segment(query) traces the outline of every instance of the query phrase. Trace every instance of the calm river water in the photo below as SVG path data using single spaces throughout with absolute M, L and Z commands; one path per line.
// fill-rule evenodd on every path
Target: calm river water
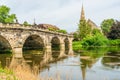
M 29 64 L 31 68 L 39 67 L 39 73 L 38 75 L 44 78 L 49 77 L 56 78 L 58 80 L 58 77 L 61 80 L 120 80 L 120 48 L 119 47 L 115 47 L 111 48 L 89 48 L 81 50 L 80 49 L 77 53 L 76 51 L 74 56 L 68 56 L 62 59 L 53 59 L 56 61 L 53 61 L 45 66 L 46 67 L 41 68 L 37 65 L 43 65 L 41 64 L 43 55 L 38 54 L 40 52 L 38 51 L 27 51 L 28 54 L 25 54 L 24 52 L 24 58 L 27 64 Z M 12 55 L 10 54 L 0 54 L 0 61 L 2 66 L 5 67 L 10 65 L 12 61 Z M 33 54 L 36 53 L 38 53 L 37 54 Z

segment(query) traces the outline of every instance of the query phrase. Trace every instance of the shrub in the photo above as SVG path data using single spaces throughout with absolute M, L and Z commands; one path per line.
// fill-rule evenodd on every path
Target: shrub
M 108 43 L 108 39 L 102 35 L 101 34 L 97 34 L 99 35 L 89 36 L 83 39 L 82 44 L 84 46 L 92 46 L 90 47 L 99 46 L 106 46 Z
M 81 49 L 82 47 L 81 42 L 79 41 L 74 41 L 73 44 L 73 50 L 75 50 L 76 51 Z
M 109 40 L 109 42 L 108 46 L 120 46 L 120 39 L 115 39 L 117 40 Z
M 67 31 L 65 30 L 57 30 L 57 32 L 65 34 L 67 34 Z

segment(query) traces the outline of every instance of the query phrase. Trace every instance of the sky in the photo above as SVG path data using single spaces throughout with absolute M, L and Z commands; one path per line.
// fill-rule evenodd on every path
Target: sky
M 69 32 L 73 32 L 77 30 L 78 29 L 78 25 L 80 18 L 82 4 L 83 4 L 85 12 L 86 19 L 90 19 L 99 26 L 100 26 L 101 22 L 105 19 L 114 18 L 112 19 L 120 20 L 120 0 L 0 0 L 0 5 L 4 5 L 8 6 L 11 10 L 10 9 L 10 13 L 12 13 L 16 14 L 17 18 L 19 22 L 19 23 L 23 23 L 25 21 L 32 24 L 34 23 L 34 19 L 37 24 L 50 24 L 55 25 L 61 29 L 64 29 L 68 31 Z

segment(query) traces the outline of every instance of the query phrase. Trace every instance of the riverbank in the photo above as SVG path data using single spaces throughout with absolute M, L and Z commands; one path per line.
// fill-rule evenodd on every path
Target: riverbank
M 24 70 L 22 66 L 19 66 L 15 69 L 17 70 L 13 70 L 5 68 L 6 69 L 0 68 L 0 80 L 61 80 L 60 77 L 60 75 L 55 74 L 58 76 L 56 77 L 50 77 L 46 75 L 46 77 L 43 77 L 43 78 L 39 76 L 37 75 L 39 74 L 34 74 L 34 72 L 30 72 L 32 71 L 28 68 L 24 68 Z
M 80 50 L 81 48 L 81 50 L 85 47 L 119 47 L 120 45 L 120 39 L 115 39 L 117 40 L 108 40 L 104 41 L 98 40 L 92 41 L 88 40 L 78 41 L 73 41 L 73 50 L 76 51 Z M 102 43 L 101 45 L 99 44 Z
M 38 79 L 37 75 L 33 74 L 33 72 L 29 69 L 31 68 L 25 67 L 22 65 L 17 65 L 19 66 L 15 66 L 14 69 L 10 68 L 4 68 L 0 67 L 0 80 L 38 80 Z
M 0 80 L 19 80 L 15 75 L 13 71 L 6 68 L 7 69 L 4 69 L 0 67 Z

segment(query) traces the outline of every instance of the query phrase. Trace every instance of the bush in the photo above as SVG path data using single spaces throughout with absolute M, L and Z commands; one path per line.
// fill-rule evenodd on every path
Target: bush
M 73 44 L 73 50 L 76 51 L 81 49 L 82 47 L 81 42 L 79 41 L 74 41 Z
M 120 46 L 120 39 L 115 39 L 117 40 L 109 40 L 109 42 L 108 46 Z
M 85 46 L 92 46 L 90 47 L 99 46 L 107 46 L 108 42 L 108 39 L 102 35 L 101 34 L 97 34 L 99 35 L 89 36 L 87 37 L 82 40 L 82 45 Z
M 53 32 L 57 31 L 53 28 L 48 28 L 49 31 L 55 31 Z
M 65 34 L 67 34 L 67 31 L 65 30 L 57 30 L 57 32 Z

